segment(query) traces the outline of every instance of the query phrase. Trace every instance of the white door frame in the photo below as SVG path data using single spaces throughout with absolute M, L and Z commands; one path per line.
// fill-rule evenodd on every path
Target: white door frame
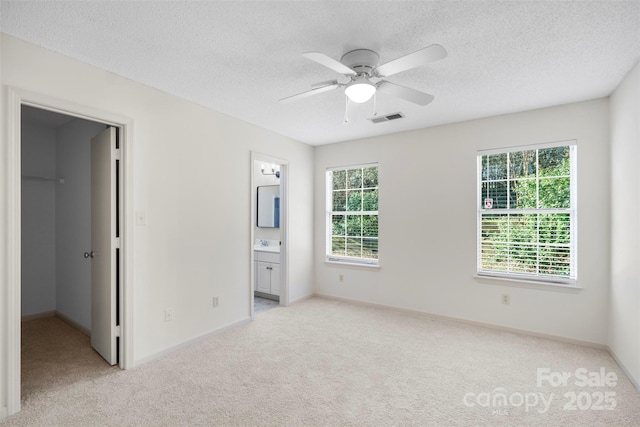
M 6 325 L 0 336 L 4 334 L 7 340 L 6 365 L 0 367 L 6 374 L 6 384 L 0 384 L 0 388 L 7 390 L 7 416 L 20 411 L 21 333 L 21 106 L 26 105 L 84 119 L 100 122 L 119 128 L 121 137 L 121 202 L 120 212 L 122 223 L 120 269 L 120 323 L 121 327 L 120 340 L 120 368 L 125 369 L 133 366 L 133 272 L 133 225 L 134 221 L 133 204 L 133 121 L 127 117 L 99 110 L 89 106 L 81 105 L 12 87 L 7 87 L 7 155 L 2 167 L 6 167 L 7 193 L 6 207 L 7 259 Z
M 254 165 L 256 161 L 268 164 L 273 164 L 280 165 L 280 184 L 281 200 L 280 210 L 281 214 L 280 233 L 281 246 L 280 249 L 280 273 L 281 277 L 280 300 L 280 306 L 288 306 L 290 303 L 289 280 L 289 232 L 289 164 L 287 160 L 282 159 L 258 152 L 252 151 L 250 160 L 251 212 L 250 235 L 250 274 L 249 291 L 250 317 L 254 321 L 254 298 L 253 285 L 255 280 L 254 257 L 255 225 L 257 222 L 257 189 L 254 182 Z

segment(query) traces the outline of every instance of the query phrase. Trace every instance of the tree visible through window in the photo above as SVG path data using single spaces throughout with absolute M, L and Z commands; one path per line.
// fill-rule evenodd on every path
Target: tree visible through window
M 378 256 L 378 169 L 377 165 L 362 166 L 327 170 L 327 259 L 334 261 L 347 261 L 371 264 L 377 264 Z
M 478 273 L 490 273 L 518 275 L 547 280 L 576 281 L 576 267 L 575 230 L 576 225 L 575 202 L 575 144 L 542 148 L 531 148 L 520 151 L 494 152 L 479 155 L 478 250 Z

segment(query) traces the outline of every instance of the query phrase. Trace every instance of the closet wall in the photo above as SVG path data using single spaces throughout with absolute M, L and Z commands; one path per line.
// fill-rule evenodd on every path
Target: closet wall
M 64 177 L 65 184 L 56 187 L 56 310 L 89 330 L 91 329 L 91 260 L 83 257 L 84 252 L 91 252 L 91 139 L 105 129 L 105 125 L 80 119 L 76 119 L 56 130 L 56 169 L 59 176 Z
M 65 178 L 63 184 L 23 180 L 22 199 L 22 316 L 55 310 L 88 330 L 91 328 L 91 261 L 83 257 L 84 252 L 91 251 L 91 198 L 90 139 L 104 129 L 105 125 L 79 119 L 51 120 L 54 124 L 38 124 L 38 120 L 28 120 L 33 111 L 25 109 L 22 129 L 23 175 Z
M 57 183 L 32 180 L 27 177 L 56 177 L 56 132 L 53 128 L 32 123 L 25 125 L 23 122 L 22 131 L 22 238 L 21 254 L 22 258 L 22 315 L 25 316 L 55 310 L 56 304 L 55 215 L 55 198 Z

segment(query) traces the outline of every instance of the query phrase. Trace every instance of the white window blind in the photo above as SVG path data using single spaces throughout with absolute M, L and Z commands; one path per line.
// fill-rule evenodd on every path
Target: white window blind
M 507 149 L 502 151 L 494 150 L 478 153 L 478 274 L 521 278 L 525 279 L 574 284 L 577 278 L 576 229 L 576 148 L 575 141 Z
M 326 174 L 327 213 L 326 218 L 326 261 L 378 265 L 378 168 L 376 164 L 327 169 Z

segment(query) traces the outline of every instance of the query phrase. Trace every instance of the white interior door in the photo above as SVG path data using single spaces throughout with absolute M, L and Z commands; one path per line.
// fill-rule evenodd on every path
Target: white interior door
M 92 268 L 91 345 L 109 364 L 113 365 L 117 364 L 116 311 L 117 302 L 116 297 L 117 276 L 116 271 L 116 236 L 116 196 L 116 128 L 110 127 L 102 132 L 91 140 L 91 191 L 92 195 L 91 206 L 91 222 L 92 250 L 91 254 Z

